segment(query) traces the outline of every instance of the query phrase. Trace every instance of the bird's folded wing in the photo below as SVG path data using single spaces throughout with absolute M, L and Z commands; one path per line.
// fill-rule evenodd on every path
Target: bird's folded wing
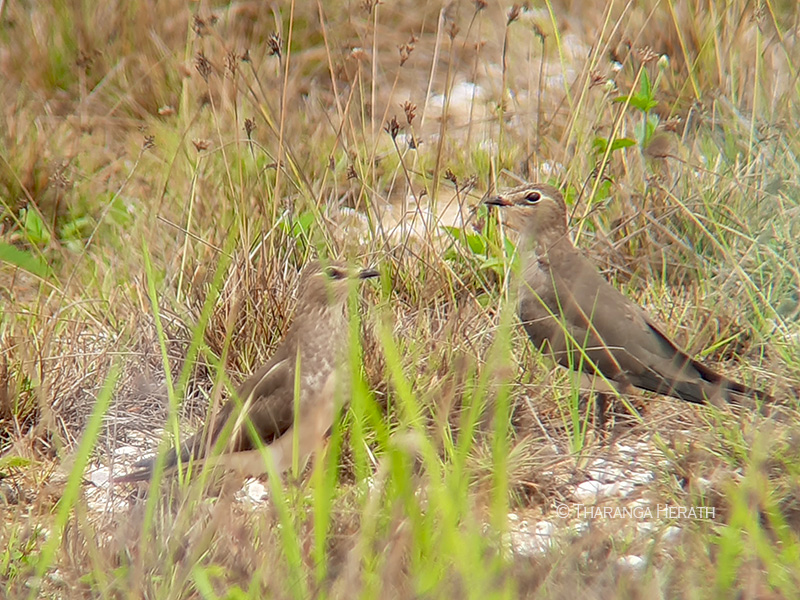
M 226 440 L 221 451 L 236 451 L 253 449 L 257 447 L 250 432 L 249 421 L 264 444 L 268 444 L 289 429 L 293 422 L 294 362 L 280 349 L 273 358 L 239 387 L 236 397 L 228 401 L 216 416 L 212 417 L 208 429 L 192 436 L 181 445 L 180 458 L 182 463 L 205 457 L 207 448 L 214 449 L 221 436 Z M 149 458 L 134 464 L 136 470 L 115 480 L 119 482 L 147 481 L 151 477 L 155 463 L 155 458 Z M 173 447 L 165 457 L 165 469 L 175 468 L 178 463 L 178 455 Z
M 702 390 L 693 389 L 705 378 L 694 368 L 695 361 L 672 343 L 652 322 L 644 311 L 604 279 L 585 258 L 576 251 L 570 258 L 572 277 L 568 280 L 558 274 L 554 275 L 555 288 L 563 318 L 575 343 L 584 345 L 586 354 L 600 371 L 610 378 L 624 377 L 635 386 L 662 393 L 681 382 L 691 383 L 689 392 L 697 392 L 695 400 L 702 403 Z M 709 372 L 708 383 L 717 383 L 720 377 L 708 369 L 703 369 Z M 591 365 L 584 363 L 586 370 L 592 370 Z
M 612 379 L 624 379 L 634 386 L 658 393 L 673 395 L 690 402 L 704 403 L 713 397 L 719 397 L 727 401 L 737 400 L 730 393 L 760 397 L 768 401 L 770 397 L 726 378 L 693 358 L 674 344 L 642 309 L 605 280 L 582 255 L 576 253 L 572 270 L 573 278 L 568 281 L 556 275 L 555 286 L 563 316 L 576 343 L 586 345 L 586 354 L 602 373 Z M 585 360 L 584 369 L 592 371 L 592 367 Z

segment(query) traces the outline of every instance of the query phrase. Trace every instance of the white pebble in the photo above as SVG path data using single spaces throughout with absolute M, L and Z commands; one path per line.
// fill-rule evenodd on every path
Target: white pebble
M 620 445 L 617 445 L 617 451 L 621 454 L 623 454 L 632 455 L 636 453 L 636 450 L 631 446 L 626 445 L 622 444 L 618 444 Z
M 597 498 L 603 488 L 603 484 L 596 481 L 585 481 L 577 486 L 573 494 L 576 500 L 582 502 L 595 501 Z
M 90 477 L 92 484 L 98 487 L 103 487 L 107 486 L 110 478 L 110 473 L 107 467 L 100 467 L 95 470 L 91 472 Z
M 616 562 L 618 566 L 623 569 L 638 573 L 642 572 L 646 566 L 646 562 L 642 557 L 635 555 L 628 555 L 618 558 Z
M 643 485 L 652 482 L 655 478 L 655 473 L 651 471 L 634 471 L 628 475 L 627 479 L 631 482 L 636 485 Z
M 666 543 L 673 543 L 677 542 L 682 532 L 681 528 L 677 526 L 671 525 L 666 528 L 662 534 L 661 539 Z
M 255 480 L 245 485 L 246 494 L 248 498 L 255 503 L 260 503 L 265 501 L 268 496 L 266 489 L 260 481 Z
M 635 489 L 635 484 L 630 481 L 620 481 L 609 485 L 609 489 L 602 495 L 611 496 L 616 496 L 624 498 L 630 495 Z
M 588 471 L 591 478 L 602 483 L 611 483 L 617 481 L 624 476 L 620 468 L 603 459 L 597 459 L 592 464 Z
M 641 533 L 650 536 L 652 533 L 655 527 L 653 523 L 649 521 L 643 521 L 636 524 L 636 528 L 640 534 Z

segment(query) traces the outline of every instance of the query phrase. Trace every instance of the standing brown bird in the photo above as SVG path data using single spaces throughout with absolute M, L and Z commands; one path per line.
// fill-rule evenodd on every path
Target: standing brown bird
M 686 354 L 658 329 L 645 311 L 622 294 L 602 277 L 589 260 L 574 247 L 568 233 L 567 210 L 562 194 L 553 186 L 535 183 L 522 185 L 485 200 L 485 204 L 506 207 L 506 223 L 520 233 L 519 249 L 522 263 L 519 315 L 527 334 L 537 347 L 546 349 L 562 366 L 594 376 L 601 373 L 619 392 L 632 386 L 696 403 L 737 402 L 746 397 L 772 401 L 772 396 L 726 378 Z
M 244 476 L 257 476 L 267 472 L 264 457 L 253 437 L 253 431 L 271 456 L 277 473 L 291 468 L 296 424 L 299 465 L 303 463 L 321 444 L 334 419 L 337 395 L 342 393 L 343 377 L 339 374 L 348 362 L 349 323 L 347 311 L 348 282 L 353 279 L 363 280 L 378 276 L 378 272 L 369 268 L 352 274 L 343 264 L 313 262 L 305 268 L 299 285 L 298 302 L 293 323 L 283 341 L 269 361 L 239 387 L 235 399 L 229 400 L 209 426 L 189 439 L 180 447 L 180 464 L 203 459 Z M 134 465 L 139 469 L 114 481 L 119 482 L 145 481 L 151 479 L 156 459 L 148 459 Z M 165 469 L 170 470 L 178 466 L 178 454 L 173 448 L 165 458 Z M 299 385 L 299 399 L 295 393 L 296 378 Z

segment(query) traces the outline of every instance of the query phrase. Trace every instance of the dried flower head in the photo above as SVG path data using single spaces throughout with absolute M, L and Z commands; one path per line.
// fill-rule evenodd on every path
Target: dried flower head
M 636 49 L 637 56 L 642 63 L 648 63 L 656 61 L 659 59 L 659 55 L 649 46 L 644 46 Z
M 83 50 L 79 50 L 76 61 L 76 65 L 79 69 L 84 70 L 84 72 L 88 73 L 94 61 L 92 54 Z
M 269 35 L 267 44 L 269 49 L 268 52 L 270 56 L 277 56 L 280 60 L 282 57 L 282 39 L 279 33 L 274 32 Z
M 361 8 L 367 15 L 371 15 L 374 9 L 381 2 L 378 0 L 362 0 L 361 4 Z
M 192 141 L 192 142 L 197 152 L 206 151 L 210 146 L 210 142 L 208 140 L 200 139 L 196 139 Z
M 225 63 L 226 61 L 226 70 L 230 73 L 232 77 L 235 77 L 237 71 L 238 63 L 238 55 L 233 51 L 229 51 L 226 56 Z
M 205 56 L 203 52 L 199 52 L 196 57 L 195 66 L 198 72 L 205 81 L 208 82 L 209 75 L 213 72 L 213 68 L 209 60 Z
M 521 11 L 521 6 L 518 4 L 514 4 L 509 10 L 507 14 L 507 26 L 515 21 L 519 18 Z
M 155 135 L 146 135 L 143 140 L 142 149 L 147 150 L 151 149 L 155 147 Z
M 403 66 L 410 57 L 415 48 L 415 44 L 418 39 L 416 36 L 412 35 L 408 42 L 402 45 L 398 46 L 398 50 L 400 55 L 400 66 Z
M 63 160 L 58 165 L 49 177 L 49 181 L 53 184 L 54 187 L 64 190 L 72 187 L 72 181 L 66 176 L 66 172 L 69 166 L 69 161 Z
M 445 29 L 445 30 L 449 37 L 451 41 L 456 37 L 460 30 L 460 28 L 455 21 L 450 21 Z
M 416 116 L 417 105 L 409 101 L 403 103 L 402 107 L 404 111 L 406 118 L 408 124 L 411 125 L 413 121 Z
M 387 123 L 384 128 L 385 131 L 390 134 L 393 140 L 396 138 L 400 130 L 400 126 L 395 115 Z
M 244 128 L 248 139 L 251 139 L 252 132 L 256 129 L 256 125 L 254 120 L 250 118 L 246 118 L 244 124 Z
M 194 14 L 192 22 L 192 28 L 195 33 L 198 37 L 204 37 L 208 32 L 208 26 L 205 20 L 197 14 Z

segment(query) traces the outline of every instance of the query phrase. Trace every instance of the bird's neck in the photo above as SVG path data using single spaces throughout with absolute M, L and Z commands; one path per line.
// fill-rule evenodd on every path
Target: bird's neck
M 523 249 L 526 253 L 532 252 L 538 260 L 545 259 L 554 254 L 564 251 L 568 251 L 574 248 L 571 241 L 567 228 L 563 228 L 553 229 L 529 235 L 524 235 L 522 239 Z
M 296 315 L 293 326 L 292 336 L 297 339 L 299 344 L 313 347 L 318 346 L 338 346 L 345 342 L 349 339 L 348 335 L 342 335 L 342 331 L 347 332 L 347 316 L 346 303 L 337 303 L 331 306 L 317 307 L 306 310 Z

